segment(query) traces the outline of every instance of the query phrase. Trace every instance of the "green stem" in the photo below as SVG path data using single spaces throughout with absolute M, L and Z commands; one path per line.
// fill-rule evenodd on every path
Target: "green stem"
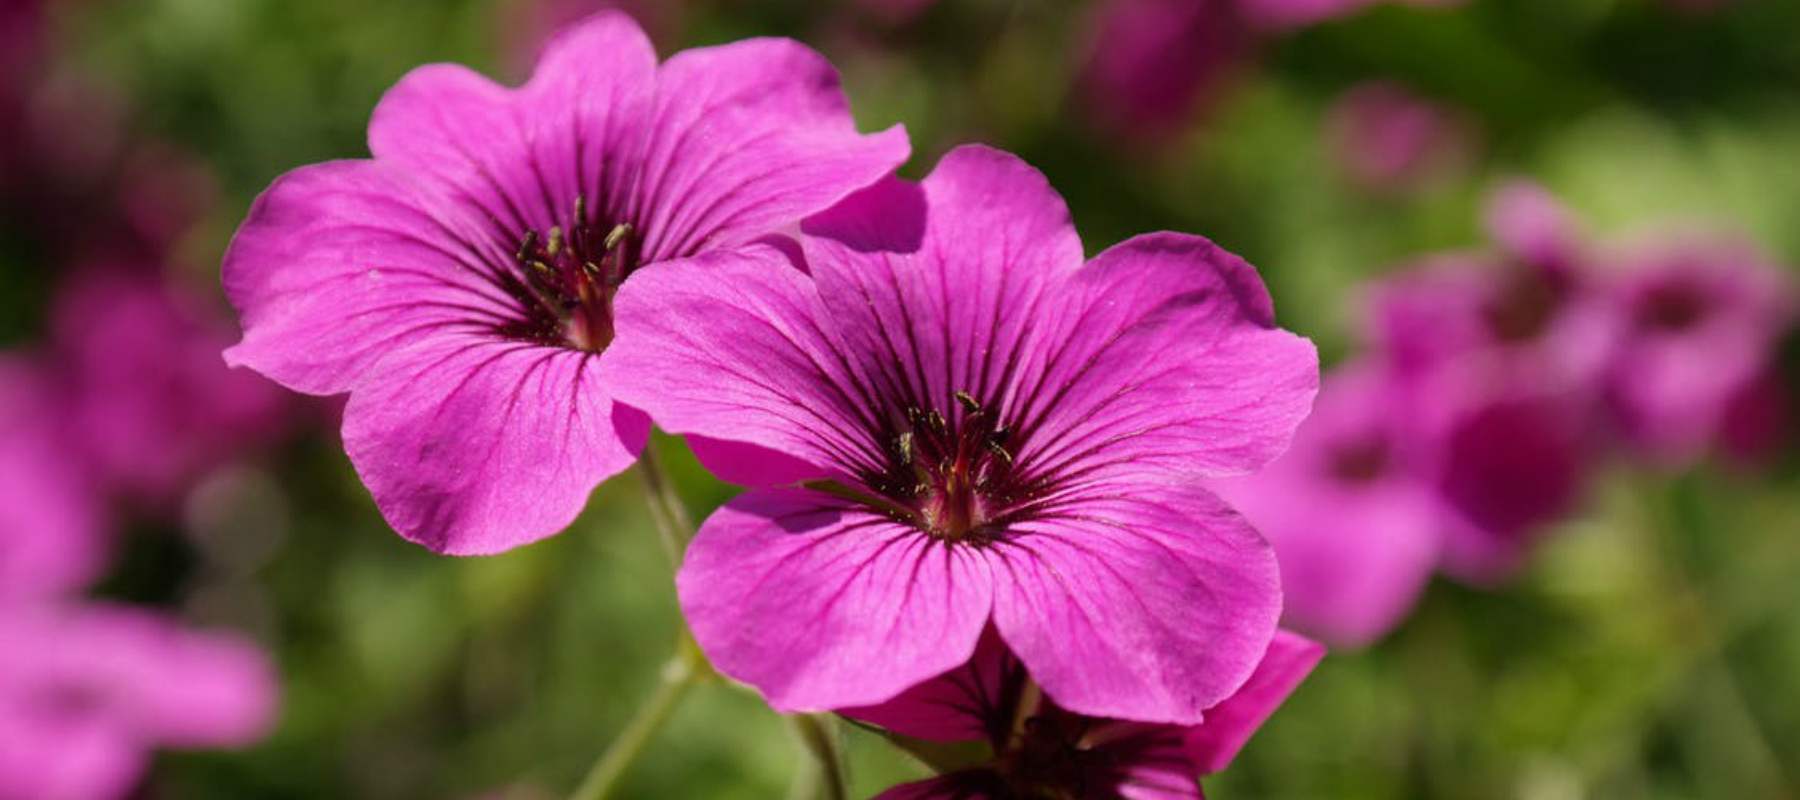
M 698 657 L 698 652 L 685 636 L 679 653 L 664 666 L 656 689 L 637 711 L 624 729 L 592 767 L 570 800 L 602 800 L 610 796 L 620 779 L 671 715 L 684 695 L 706 674 Z
M 786 717 L 806 749 L 816 760 L 822 777 L 821 786 L 828 800 L 848 800 L 847 782 L 837 742 L 835 726 L 830 718 L 819 715 L 801 714 Z
M 683 504 L 674 491 L 673 486 L 661 464 L 653 442 L 646 446 L 637 463 L 637 471 L 644 484 L 646 501 L 654 524 L 671 564 L 678 567 L 688 541 L 694 529 Z

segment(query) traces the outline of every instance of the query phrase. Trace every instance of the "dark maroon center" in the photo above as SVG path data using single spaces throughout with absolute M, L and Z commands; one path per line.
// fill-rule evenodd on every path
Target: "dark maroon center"
M 1561 286 L 1538 270 L 1527 268 L 1515 268 L 1483 308 L 1484 318 L 1493 336 L 1501 342 L 1524 342 L 1533 340 L 1542 335 L 1563 304 L 1565 293 Z
M 639 264 L 641 233 L 627 223 L 605 223 L 590 214 L 582 197 L 577 197 L 570 218 L 546 231 L 529 230 L 524 233 L 513 255 L 520 274 L 517 284 L 508 288 L 526 307 L 526 318 L 506 329 L 507 335 L 592 352 L 601 352 L 613 337 L 613 297 L 626 278 Z
M 1639 298 L 1636 310 L 1636 322 L 1641 329 L 1677 332 L 1691 329 L 1705 319 L 1709 311 L 1708 298 L 1701 288 L 1688 281 L 1677 281 L 1653 287 Z
M 1372 433 L 1367 435 L 1355 437 L 1337 443 L 1330 451 L 1327 462 L 1327 469 L 1332 477 L 1342 483 L 1356 485 L 1371 483 L 1381 478 L 1389 469 L 1391 458 L 1390 445 L 1385 437 Z
M 993 412 L 964 390 L 953 395 L 962 414 L 948 417 L 937 409 L 925 410 L 909 406 L 888 445 L 888 464 L 885 473 L 870 478 L 869 485 L 907 510 L 918 527 L 941 540 L 982 544 L 993 538 L 993 522 L 1011 499 L 1008 489 L 1014 466 L 1009 446 L 1012 433 Z

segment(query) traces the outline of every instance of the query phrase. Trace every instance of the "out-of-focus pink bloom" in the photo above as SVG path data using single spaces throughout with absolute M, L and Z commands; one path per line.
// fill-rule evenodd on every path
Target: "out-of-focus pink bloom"
M 1381 191 L 1403 191 L 1415 189 L 1465 164 L 1472 146 L 1470 128 L 1454 111 L 1421 97 L 1399 84 L 1380 81 L 1360 84 L 1346 91 L 1334 104 L 1328 115 L 1326 130 L 1333 156 L 1348 178 L 1365 189 Z
M 1794 435 L 1792 412 L 1794 395 L 1791 387 L 1784 383 L 1779 369 L 1771 369 L 1741 388 L 1728 403 L 1719 435 L 1719 443 L 1724 455 L 1740 465 L 1759 465 L 1775 456 Z
M 687 0 L 511 0 L 497 4 L 507 63 L 517 75 L 528 73 L 556 32 L 600 12 L 614 10 L 628 14 L 639 24 L 654 43 L 666 46 L 672 43 L 683 25 Z
M 1169 137 L 1191 120 L 1227 86 L 1252 47 L 1252 37 L 1232 0 L 1104 0 L 1087 29 L 1094 32 L 1076 87 L 1095 126 L 1113 135 L 1152 141 Z
M 802 224 L 806 274 L 773 248 L 748 249 L 672 263 L 630 280 L 618 297 L 619 339 L 602 357 L 602 376 L 666 430 L 772 450 L 811 468 L 805 483 L 770 486 L 773 470 L 737 472 L 760 487 L 717 510 L 700 529 L 677 578 L 681 604 L 698 642 L 721 672 L 755 685 L 780 709 L 825 709 L 877 703 L 967 660 L 990 623 L 1062 708 L 1092 715 L 1192 724 L 1250 674 L 1275 630 L 1279 609 L 1277 566 L 1264 540 L 1197 481 L 1255 471 L 1285 450 L 1317 391 L 1317 363 L 1312 344 L 1275 326 L 1271 300 L 1253 267 L 1201 237 L 1167 232 L 1134 237 L 1087 261 L 1065 204 L 1040 173 L 1009 154 L 973 145 L 951 151 L 921 184 L 887 181 Z
M 70 421 L 70 437 L 64 456 L 85 458 L 102 487 L 156 506 L 176 501 L 189 484 L 251 444 L 265 442 L 280 432 L 288 405 L 279 389 L 261 377 L 227 368 L 217 353 L 231 342 L 228 324 L 204 302 L 153 271 L 103 267 L 80 272 L 60 287 L 52 311 L 52 344 Z
M 1782 270 L 1749 243 L 1720 237 L 1690 237 L 1641 245 L 1626 255 L 1608 291 L 1624 330 L 1607 370 L 1606 400 L 1627 443 L 1646 457 L 1675 466 L 1699 458 L 1727 434 L 1730 411 L 1769 374 L 1777 343 L 1794 321 L 1797 306 L 1793 285 Z M 1741 428 L 1734 434 L 1741 439 L 1752 432 Z
M 18 354 L 0 355 L 0 611 L 16 603 L 39 600 L 81 587 L 94 578 L 104 559 L 100 501 L 66 441 L 67 426 L 48 380 L 39 365 Z
M 1202 800 L 1199 777 L 1223 771 L 1250 738 L 1310 672 L 1324 654 L 1322 646 L 1285 631 L 1278 632 L 1249 678 L 1229 697 L 1206 709 L 1204 722 L 1187 726 L 1099 718 L 1068 712 L 1048 694 L 1034 699 L 1024 689 L 1030 676 L 997 635 L 986 633 L 969 663 L 915 687 L 883 705 L 844 711 L 845 715 L 872 722 L 900 735 L 936 742 L 979 741 L 990 746 L 992 760 L 930 779 L 894 787 L 878 796 L 879 800 L 1002 800 L 1006 798 L 1130 798 L 1134 800 Z
M 19 800 L 102 800 L 126 796 L 143 772 L 151 750 L 162 747 L 203 748 L 243 746 L 261 737 L 273 722 L 277 690 L 272 668 L 259 650 L 233 637 L 187 631 L 159 615 L 122 607 L 90 606 L 38 606 L 0 611 L 0 799 Z
M 1243 8 L 1245 16 L 1260 28 L 1269 31 L 1284 31 L 1320 23 L 1357 13 L 1369 7 L 1380 4 L 1383 0 L 1237 0 Z M 1461 0 L 1393 0 L 1406 5 L 1419 6 L 1447 6 L 1460 4 Z
M 1285 624 L 1339 645 L 1360 646 L 1389 632 L 1411 609 L 1436 566 L 1447 514 L 1425 478 L 1405 391 L 1371 364 L 1342 365 L 1326 376 L 1311 417 L 1300 427 L 1291 450 L 1257 474 L 1208 483 L 1274 544 L 1282 575 Z
M 1439 562 L 1446 573 L 1470 583 L 1491 584 L 1512 575 L 1548 527 L 1577 509 L 1601 452 L 1592 389 L 1582 382 L 1558 382 L 1552 361 L 1516 351 L 1508 353 L 1472 353 L 1468 360 L 1414 379 L 1412 412 L 1417 415 L 1421 440 L 1425 442 L 1425 475 L 1447 512 L 1442 525 Z
M 1588 251 L 1587 236 L 1578 220 L 1557 198 L 1541 185 L 1523 178 L 1504 182 L 1490 194 L 1484 213 L 1484 222 L 1487 232 L 1501 254 L 1521 264 L 1547 273 L 1549 280 L 1569 284 L 1583 279 L 1578 273 L 1593 256 Z
M 1445 570 L 1465 580 L 1489 583 L 1510 573 L 1546 526 L 1573 510 L 1585 487 L 1599 450 L 1597 398 L 1617 334 L 1610 305 L 1597 295 L 1582 246 L 1568 218 L 1548 195 L 1517 183 L 1498 194 L 1489 213 L 1501 254 L 1452 254 L 1434 257 L 1375 284 L 1369 292 L 1367 336 L 1376 357 L 1406 387 L 1425 474 L 1448 512 L 1440 553 Z

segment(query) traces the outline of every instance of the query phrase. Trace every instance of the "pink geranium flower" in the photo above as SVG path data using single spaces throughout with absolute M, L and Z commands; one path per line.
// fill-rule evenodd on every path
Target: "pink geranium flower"
M 1283 450 L 1317 387 L 1316 357 L 1310 343 L 1275 327 L 1270 299 L 1252 266 L 1199 237 L 1164 232 L 1131 239 L 1087 263 L 1064 204 L 1038 172 L 1006 153 L 967 146 L 949 153 L 922 185 L 887 182 L 806 223 L 803 245 L 811 276 L 791 267 L 775 247 L 721 254 L 649 271 L 618 297 L 620 340 L 602 358 L 607 382 L 668 430 L 736 443 L 725 455 L 701 441 L 695 447 L 728 477 L 764 486 L 727 504 L 703 524 L 677 580 L 681 603 L 701 646 L 719 669 L 758 688 L 781 710 L 875 704 L 967 660 L 989 622 L 1061 706 L 1082 714 L 1192 724 L 1247 677 L 1274 631 L 1280 600 L 1274 561 L 1261 537 L 1193 479 L 1255 470 Z M 783 454 L 776 463 L 749 458 L 756 448 Z
M 255 204 L 224 260 L 224 285 L 243 317 L 244 337 L 226 356 L 303 393 L 351 393 L 342 430 L 348 453 L 388 521 L 405 537 L 445 554 L 493 553 L 555 533 L 573 520 L 596 483 L 628 467 L 646 441 L 649 420 L 613 399 L 613 385 L 598 379 L 595 356 L 614 342 L 613 293 L 642 266 L 748 243 L 873 182 L 907 158 L 908 145 L 901 129 L 863 137 L 853 127 L 835 72 L 820 55 L 790 40 L 758 39 L 680 53 L 660 66 L 642 31 L 625 15 L 606 12 L 566 31 L 549 44 L 530 82 L 510 90 L 456 65 L 432 65 L 415 70 L 388 92 L 373 114 L 368 137 L 374 159 L 307 166 L 280 178 Z
M 56 358 L 64 405 L 60 410 L 70 423 L 64 454 L 84 458 L 95 481 L 104 490 L 161 508 L 179 503 L 189 486 L 251 445 L 270 441 L 282 430 L 289 407 L 275 386 L 253 374 L 230 370 L 219 362 L 218 351 L 230 343 L 229 324 L 205 299 L 185 291 L 173 277 L 122 268 L 99 268 L 82 271 L 59 287 L 51 314 L 51 351 Z
M 145 769 L 150 750 L 161 747 L 200 748 L 242 746 L 261 737 L 273 721 L 277 689 L 271 667 L 259 651 L 236 638 L 188 631 L 153 613 L 96 605 L 81 607 L 34 607 L 0 611 L 0 797 L 99 800 L 127 796 Z
M 1326 131 L 1334 158 L 1346 176 L 1360 187 L 1371 191 L 1405 191 L 1417 189 L 1452 171 L 1468 159 L 1472 137 L 1470 127 L 1454 110 L 1422 97 L 1402 85 L 1384 81 L 1372 81 L 1356 85 L 1343 93 L 1329 110 Z
M 1285 455 L 1254 475 L 1214 481 L 1208 484 L 1243 514 L 1273 543 L 1281 569 L 1285 623 L 1338 644 L 1360 647 L 1384 635 L 1409 613 L 1436 565 L 1446 522 L 1444 509 L 1425 475 L 1421 442 L 1405 388 L 1368 363 L 1340 366 L 1326 377 L 1314 409 Z
M 34 601 L 79 588 L 96 576 L 106 554 L 102 535 L 103 508 L 79 462 L 69 456 L 65 438 L 70 434 L 45 370 L 24 355 L 0 354 L 0 609 L 14 603 Z
M 1607 405 L 1627 443 L 1639 453 L 1662 464 L 1683 465 L 1719 445 L 1753 453 L 1758 434 L 1731 413 L 1747 416 L 1762 399 L 1758 396 L 1778 389 L 1768 378 L 1780 339 L 1793 324 L 1800 304 L 1788 275 L 1749 243 L 1729 238 L 1693 236 L 1638 245 L 1623 257 L 1620 273 L 1607 288 L 1624 330 L 1606 371 Z M 1761 412 L 1763 438 L 1780 431 L 1779 413 Z
M 1035 701 L 1022 690 L 1029 678 L 1024 667 L 994 636 L 985 636 L 970 663 L 911 689 L 886 704 L 844 712 L 905 736 L 938 742 L 985 741 L 994 756 L 988 762 L 890 789 L 877 800 L 995 800 L 1044 797 L 1089 799 L 1201 800 L 1199 777 L 1224 770 L 1247 741 L 1308 674 L 1325 653 L 1320 645 L 1284 631 L 1277 633 L 1251 676 L 1228 697 L 1206 710 L 1204 723 L 1186 726 L 1107 719 L 1069 712 L 1048 695 Z

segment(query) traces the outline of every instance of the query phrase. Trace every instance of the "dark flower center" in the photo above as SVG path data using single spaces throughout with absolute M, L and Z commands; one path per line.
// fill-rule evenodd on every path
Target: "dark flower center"
M 889 463 L 886 472 L 868 481 L 871 487 L 892 499 L 909 512 L 914 523 L 931 535 L 946 541 L 982 544 L 992 540 L 995 532 L 992 523 L 1009 502 L 1008 484 L 1014 467 L 1012 453 L 1008 448 L 1012 433 L 995 415 L 966 391 L 958 391 L 953 395 L 962 413 L 957 417 L 947 417 L 937 409 L 906 408 L 904 421 L 888 443 Z
M 568 226 L 557 225 L 544 232 L 526 230 L 513 254 L 520 273 L 517 284 L 507 287 L 524 305 L 528 316 L 503 331 L 510 336 L 592 352 L 601 352 L 613 337 L 613 298 L 627 276 L 638 266 L 640 234 L 629 223 L 605 224 L 590 216 L 583 197 L 577 196 Z
M 1483 310 L 1485 320 L 1494 337 L 1502 342 L 1511 343 L 1526 342 L 1538 338 L 1548 327 L 1555 315 L 1561 308 L 1566 296 L 1565 287 L 1535 269 L 1517 268 L 1512 271 L 1495 295 L 1490 298 Z
M 1640 329 L 1678 332 L 1690 329 L 1702 321 L 1709 312 L 1708 299 L 1700 288 L 1687 281 L 1677 281 L 1653 287 L 1640 298 L 1636 310 L 1636 322 Z
M 1327 461 L 1327 468 L 1331 476 L 1342 483 L 1356 485 L 1374 482 L 1387 472 L 1391 461 L 1390 445 L 1384 437 L 1373 433 L 1339 442 L 1332 448 Z
M 999 761 L 998 769 L 1015 796 L 1023 800 L 1078 800 L 1092 796 L 1086 784 L 1097 775 L 1104 774 L 1109 759 L 1106 751 L 1082 746 L 1092 721 L 1080 716 L 1054 711 L 1033 717 L 1025 722 L 1016 747 Z

